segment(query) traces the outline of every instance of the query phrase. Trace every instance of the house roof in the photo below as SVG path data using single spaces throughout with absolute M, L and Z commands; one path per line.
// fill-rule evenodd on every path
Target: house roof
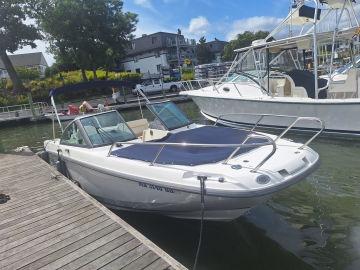
M 205 43 L 207 47 L 211 52 L 216 53 L 222 52 L 226 44 L 228 44 L 228 42 L 219 40 L 215 39 L 217 40 L 210 41 Z
M 157 32 L 155 33 L 141 36 L 132 40 L 132 45 L 127 51 L 127 57 L 136 56 L 136 55 L 151 51 L 156 51 L 167 48 L 176 46 L 176 37 L 178 37 L 179 46 L 195 46 L 195 41 L 193 41 L 193 45 L 191 40 L 186 39 L 182 34 L 163 32 Z
M 12 55 L 8 55 L 14 67 L 34 66 L 44 65 L 42 66 L 48 66 L 47 62 L 46 61 L 42 52 L 34 52 L 36 53 L 16 54 Z M 5 69 L 4 63 L 0 60 L 0 69 Z

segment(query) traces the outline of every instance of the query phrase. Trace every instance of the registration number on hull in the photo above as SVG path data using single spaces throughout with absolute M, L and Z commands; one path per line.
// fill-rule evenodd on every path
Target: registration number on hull
M 156 185 L 150 184 L 139 182 L 139 186 L 143 188 L 146 188 L 155 190 L 163 192 L 174 193 L 175 193 L 173 189 L 165 187 L 158 186 Z

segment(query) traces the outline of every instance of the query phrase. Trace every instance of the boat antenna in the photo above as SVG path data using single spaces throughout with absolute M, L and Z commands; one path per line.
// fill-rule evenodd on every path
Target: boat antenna
M 56 104 L 55 104 L 53 92 L 51 90 L 51 103 L 56 116 L 58 122 L 61 129 L 62 133 L 64 132 L 59 116 L 57 111 Z

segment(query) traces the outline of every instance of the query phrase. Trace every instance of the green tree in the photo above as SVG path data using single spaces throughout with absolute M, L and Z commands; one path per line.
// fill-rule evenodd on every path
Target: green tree
M 196 47 L 196 54 L 198 62 L 198 64 L 204 64 L 211 63 L 215 57 L 214 53 L 212 53 L 206 43 L 206 39 L 205 37 L 201 37 L 197 46 Z
M 13 84 L 14 88 L 17 92 L 22 93 L 26 91 L 21 79 L 18 75 L 7 54 L 7 51 L 12 53 L 21 48 L 28 45 L 34 48 L 36 47 L 35 40 L 43 38 L 35 25 L 30 23 L 25 23 L 26 19 L 34 18 L 35 15 L 33 11 L 36 10 L 37 4 L 36 0 L 0 0 L 0 57 L 3 62 L 6 69 Z M 27 91 L 29 99 L 30 105 L 32 105 L 31 91 Z M 32 108 L 33 115 L 35 116 L 35 112 Z
M 265 39 L 268 36 L 269 32 L 265 31 L 256 31 L 258 32 L 245 31 L 244 33 L 240 34 L 238 34 L 235 40 L 231 40 L 224 48 L 222 59 L 225 61 L 231 61 L 235 58 L 235 54 L 234 50 L 249 46 L 251 45 L 253 41 L 261 39 Z
M 129 12 L 123 12 L 123 1 L 119 0 L 52 0 L 40 18 L 40 24 L 50 43 L 50 50 L 55 56 L 56 61 L 68 66 L 75 65 L 79 67 L 82 71 L 83 80 L 87 80 L 85 69 L 93 70 L 94 77 L 96 80 L 96 69 L 103 68 L 110 69 L 114 64 L 117 59 L 123 57 L 133 37 L 132 33 L 136 30 L 137 15 Z

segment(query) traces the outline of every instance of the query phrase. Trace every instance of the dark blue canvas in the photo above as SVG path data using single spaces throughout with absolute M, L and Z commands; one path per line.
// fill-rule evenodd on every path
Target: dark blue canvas
M 163 164 L 185 165 L 192 166 L 210 163 L 215 163 L 226 159 L 235 149 L 234 147 L 219 148 L 211 147 L 207 148 L 193 147 L 185 147 L 165 146 L 157 160 L 156 163 Z M 241 144 L 245 139 L 249 132 L 245 130 L 241 130 L 224 127 L 218 127 L 206 126 L 201 128 L 191 129 L 177 133 L 171 133 L 166 137 L 156 142 L 188 143 L 211 144 Z M 112 155 L 125 158 L 152 162 L 161 146 L 133 145 L 131 146 L 113 151 Z M 260 143 L 268 142 L 266 139 L 252 138 L 245 144 Z M 238 151 L 237 155 L 247 152 L 255 148 L 255 147 L 243 148 Z

